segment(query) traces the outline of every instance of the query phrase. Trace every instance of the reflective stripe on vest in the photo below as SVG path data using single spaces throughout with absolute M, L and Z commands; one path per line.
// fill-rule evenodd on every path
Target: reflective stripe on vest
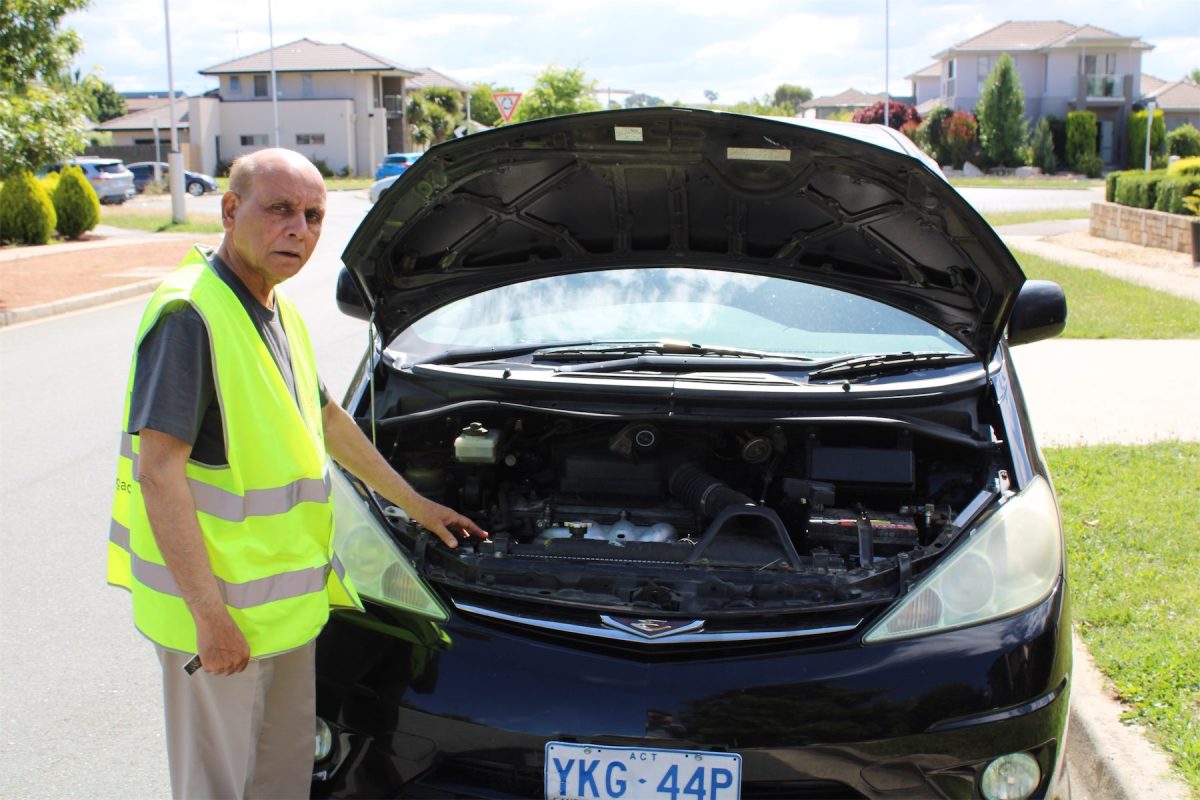
M 276 290 L 276 306 L 289 342 L 296 388 L 294 397 L 242 303 L 195 249 L 180 268 L 163 282 L 148 305 L 138 330 L 137 345 L 167 309 L 183 302 L 197 310 L 209 336 L 215 387 L 224 429 L 227 466 L 211 467 L 188 461 L 186 476 L 216 582 L 229 610 L 250 645 L 252 656 L 258 657 L 299 647 L 317 634 L 327 618 L 330 605 L 362 608 L 332 550 L 333 510 L 316 372 L 307 331 L 293 305 Z M 123 433 L 120 441 L 116 488 L 108 548 L 108 582 L 132 590 L 135 623 L 145 635 L 166 648 L 195 652 L 195 625 L 150 529 L 138 479 L 139 436 Z M 123 429 L 127 430 L 137 351 L 136 344 L 127 387 Z

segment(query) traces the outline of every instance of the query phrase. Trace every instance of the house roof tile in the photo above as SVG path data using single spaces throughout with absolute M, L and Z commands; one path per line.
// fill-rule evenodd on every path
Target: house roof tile
M 1145 99 L 1154 99 L 1157 103 L 1159 108 L 1165 111 L 1193 111 L 1200 110 L 1200 85 L 1186 81 L 1174 81 L 1164 83 L 1156 89 L 1146 94 Z
M 198 71 L 203 75 L 214 75 L 240 73 L 268 72 L 271 68 L 272 53 L 274 57 L 274 69 L 278 72 L 361 71 L 393 72 L 406 77 L 416 76 L 418 72 L 385 58 L 346 44 L 327 44 L 305 38 L 280 46 L 221 63 Z
M 1133 47 L 1146 50 L 1152 47 L 1136 37 L 1123 36 L 1102 28 L 1088 24 L 1079 26 L 1058 20 L 1054 21 L 1007 21 L 949 48 L 940 55 L 956 52 L 1001 52 L 1034 51 L 1052 48 L 1072 47 L 1087 42 L 1109 39 L 1120 41 L 1131 41 Z
M 818 97 L 801 104 L 801 108 L 869 106 L 884 99 L 884 94 L 872 94 L 861 92 L 855 89 L 849 89 L 835 95 Z

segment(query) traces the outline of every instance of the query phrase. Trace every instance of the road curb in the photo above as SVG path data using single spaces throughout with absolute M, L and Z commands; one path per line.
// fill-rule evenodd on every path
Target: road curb
M 87 294 L 80 295 L 49 303 L 3 311 L 0 311 L 0 327 L 41 319 L 68 312 L 105 304 L 111 302 L 153 292 L 164 278 L 159 277 Z
M 1149 797 L 1158 800 L 1190 800 L 1190 789 L 1172 775 L 1169 758 L 1151 744 L 1140 730 L 1120 722 L 1124 707 L 1106 691 L 1105 679 L 1078 636 L 1073 636 L 1074 659 L 1067 754 L 1074 796 L 1083 800 L 1142 800 Z

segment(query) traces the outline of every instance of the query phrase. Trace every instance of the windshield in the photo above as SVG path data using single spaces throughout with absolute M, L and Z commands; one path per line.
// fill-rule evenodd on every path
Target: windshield
M 969 353 L 962 344 L 929 323 L 890 306 L 845 292 L 779 278 L 691 268 L 643 268 L 599 271 L 544 278 L 489 290 L 454 302 L 422 318 L 393 341 L 389 348 L 419 359 L 458 348 L 499 347 L 530 342 L 547 343 L 588 341 L 631 342 L 673 339 L 706 346 L 759 350 L 817 358 L 863 353 L 918 352 Z

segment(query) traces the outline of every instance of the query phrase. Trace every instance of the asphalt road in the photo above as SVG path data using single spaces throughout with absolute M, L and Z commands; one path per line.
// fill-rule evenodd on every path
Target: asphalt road
M 131 626 L 128 595 L 105 585 L 105 551 L 121 410 L 133 336 L 144 302 L 142 298 L 0 330 L 0 525 L 6 552 L 0 560 L 0 772 L 0 797 L 43 798 L 165 797 L 169 794 L 161 727 L 160 679 L 151 647 Z M 310 264 L 285 287 L 299 305 L 313 334 L 319 369 L 333 395 L 340 397 L 366 345 L 366 325 L 339 313 L 332 297 L 342 249 L 368 207 L 364 191 L 331 194 L 325 231 Z M 1072 190 L 1040 190 L 1035 198 L 1004 196 L 1023 190 L 968 190 L 970 200 L 983 210 L 1024 202 L 1059 207 L 1071 200 Z M 1060 351 L 1047 348 L 1045 380 L 1071 383 Z M 190 209 L 213 212 L 216 196 L 188 199 Z M 1035 423 L 1040 411 L 1032 401 Z

